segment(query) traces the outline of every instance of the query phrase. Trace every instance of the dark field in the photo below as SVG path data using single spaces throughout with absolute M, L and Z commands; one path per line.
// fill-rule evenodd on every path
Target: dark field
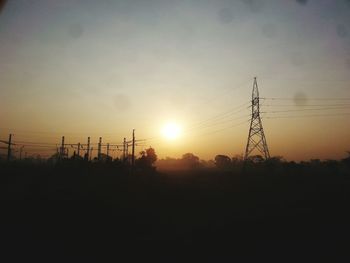
M 63 262 L 92 260 L 98 262 L 109 260 L 114 262 L 143 261 L 181 262 L 186 261 L 234 262 L 268 261 L 313 262 L 324 260 L 332 262 L 349 262 L 350 226 L 350 176 L 343 174 L 312 174 L 302 173 L 263 175 L 254 173 L 211 170 L 166 173 L 132 174 L 128 170 L 116 172 L 111 168 L 92 167 L 56 168 L 39 166 L 1 167 L 1 258 L 8 258 L 2 262 L 16 261 L 20 259 L 50 262 Z

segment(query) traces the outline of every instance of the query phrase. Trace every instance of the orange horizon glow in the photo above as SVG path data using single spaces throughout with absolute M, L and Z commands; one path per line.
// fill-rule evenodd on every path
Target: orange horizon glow
M 173 157 L 179 158 L 186 153 L 192 153 L 205 160 L 213 159 L 218 153 L 229 156 L 244 155 L 248 135 L 253 79 L 256 75 L 260 93 L 262 122 L 271 156 L 283 156 L 286 160 L 343 159 L 350 150 L 350 99 L 350 56 L 350 35 L 349 4 L 344 1 L 309 1 L 304 6 L 292 1 L 264 1 L 259 9 L 252 8 L 249 1 L 220 1 L 199 3 L 195 1 L 151 1 L 145 5 L 143 1 L 113 1 L 106 3 L 61 0 L 19 4 L 8 0 L 0 14 L 0 79 L 0 140 L 7 141 L 9 133 L 14 134 L 15 154 L 19 155 L 19 147 L 23 144 L 27 155 L 48 157 L 56 152 L 63 135 L 72 154 L 76 143 L 86 144 L 87 137 L 91 137 L 94 157 L 100 136 L 105 144 L 119 145 L 132 138 L 132 128 L 136 129 L 137 153 L 148 147 L 154 147 L 159 158 Z M 116 157 L 121 155 L 120 148 L 113 148 L 112 155 Z M 6 154 L 5 144 L 0 144 L 0 154 Z

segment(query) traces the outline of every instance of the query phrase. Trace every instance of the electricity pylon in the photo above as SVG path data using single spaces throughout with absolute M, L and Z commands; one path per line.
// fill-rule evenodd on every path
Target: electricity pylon
M 252 112 L 251 121 L 248 138 L 245 154 L 245 161 L 255 149 L 260 152 L 262 156 L 266 159 L 270 159 L 270 156 L 263 129 L 262 122 L 260 116 L 260 109 L 259 94 L 257 81 L 255 76 L 254 81 L 252 95 L 252 106 L 251 104 Z

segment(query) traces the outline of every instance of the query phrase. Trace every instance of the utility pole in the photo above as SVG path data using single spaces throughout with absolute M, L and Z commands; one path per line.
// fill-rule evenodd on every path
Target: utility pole
M 79 141 L 78 146 L 77 154 L 79 158 L 80 156 L 80 149 L 81 145 Z
M 108 142 L 107 145 L 107 157 L 109 157 L 110 144 Z
M 24 146 L 21 146 L 20 149 L 20 160 L 22 160 L 22 154 Z
M 126 138 L 124 138 L 123 145 L 123 162 L 125 162 L 126 158 Z
M 61 146 L 60 151 L 60 159 L 63 159 L 64 158 L 65 150 L 65 136 L 62 136 Z
M 132 166 L 134 166 L 135 160 L 135 129 L 133 129 L 132 140 Z
M 128 165 L 129 163 L 129 145 L 127 141 L 126 146 L 126 159 L 125 160 Z
M 262 154 L 265 160 L 270 158 L 270 156 L 264 132 L 260 115 L 260 109 L 259 94 L 257 81 L 255 76 L 254 81 L 252 95 L 252 106 L 251 104 L 252 112 L 251 121 L 246 149 L 245 154 L 245 161 L 252 152 L 256 149 Z
M 86 156 L 86 160 L 89 161 L 90 151 L 90 137 L 88 137 L 87 147 Z
M 10 161 L 11 160 L 11 156 L 12 148 L 11 150 L 12 140 L 12 134 L 9 134 L 8 147 L 7 157 L 7 161 Z
M 99 138 L 98 149 L 98 157 L 97 155 L 99 162 L 101 159 L 101 153 L 102 141 L 102 137 Z

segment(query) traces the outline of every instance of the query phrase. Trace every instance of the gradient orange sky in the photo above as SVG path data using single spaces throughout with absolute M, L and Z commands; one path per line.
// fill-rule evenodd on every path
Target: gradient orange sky
M 138 139 L 149 139 L 136 150 L 152 145 L 160 157 L 178 157 L 189 151 L 204 159 L 213 159 L 216 154 L 236 155 L 244 153 L 249 126 L 249 105 L 254 76 L 258 77 L 260 96 L 268 98 L 287 98 L 291 100 L 263 100 L 261 109 L 266 138 L 272 156 L 283 156 L 289 160 L 342 158 L 350 148 L 350 101 L 312 100 L 316 98 L 350 98 L 350 2 L 345 0 L 293 1 L 252 0 L 232 1 L 158 1 L 154 0 L 102 1 L 65 0 L 59 1 L 30 1 L 19 0 L 7 2 L 0 14 L 0 140 L 6 140 L 10 132 L 14 134 L 14 141 L 60 143 L 60 137 L 64 134 L 68 143 L 85 143 L 88 135 L 96 143 L 101 135 L 104 142 L 119 143 L 126 137 L 130 140 L 133 127 Z M 184 131 L 178 139 L 170 141 L 161 136 L 162 127 L 169 121 L 177 122 Z M 349 105 L 338 109 L 273 113 L 267 111 L 307 109 L 311 105 L 341 104 Z M 28 154 L 52 154 L 37 148 L 27 148 Z M 296 96 L 306 98 L 302 106 L 292 99 Z M 232 110 L 232 114 L 220 115 Z M 272 118 L 286 116 L 294 118 Z

